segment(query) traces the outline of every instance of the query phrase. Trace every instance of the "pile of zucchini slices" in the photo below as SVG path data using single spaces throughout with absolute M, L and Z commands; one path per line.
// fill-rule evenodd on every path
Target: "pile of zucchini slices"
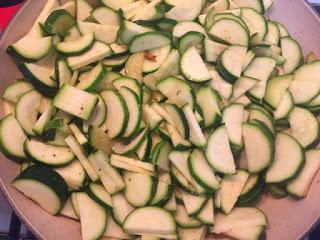
M 21 173 L 12 181 L 13 186 L 53 215 L 63 215 L 80 221 L 82 238 L 88 240 L 103 238 L 155 240 L 162 239 L 202 240 L 210 233 L 242 240 L 255 240 L 264 236 L 268 217 L 255 206 L 266 190 L 277 198 L 289 196 L 304 198 L 320 165 L 320 149 L 315 148 L 319 141 L 319 123 L 315 115 L 320 109 L 320 63 L 312 53 L 305 61 L 299 43 L 293 39 L 282 24 L 265 18 L 264 14 L 272 5 L 271 0 L 100 0 L 82 0 L 68 1 L 48 0 L 29 32 L 22 38 L 8 47 L 8 53 L 14 56 L 23 77 L 6 87 L 2 96 L 5 115 L 0 123 L 0 146 L 3 154 L 21 165 Z

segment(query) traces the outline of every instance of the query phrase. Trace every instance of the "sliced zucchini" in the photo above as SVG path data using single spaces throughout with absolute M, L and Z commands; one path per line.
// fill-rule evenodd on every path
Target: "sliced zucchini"
M 244 94 L 255 86 L 259 81 L 259 80 L 253 78 L 242 76 L 237 80 L 233 86 L 232 98 L 231 96 L 230 101 L 231 102 L 233 102 L 240 98 L 242 96 L 244 96 Z
M 136 134 L 139 129 L 139 127 L 142 115 L 142 110 L 140 106 L 140 99 L 138 95 L 132 90 L 126 87 L 121 87 L 119 91 L 125 102 L 128 110 L 128 119 L 127 126 L 123 134 L 121 135 L 124 137 L 130 137 Z
M 112 51 L 110 47 L 102 42 L 96 41 L 89 50 L 78 56 L 73 56 L 67 57 L 67 62 L 71 69 L 75 70 L 90 64 L 97 61 L 104 59 L 104 58 L 112 55 Z
M 179 226 L 182 228 L 187 229 L 192 228 L 199 227 L 201 226 L 201 222 L 195 218 L 189 217 L 186 209 L 184 205 L 180 204 L 177 204 L 177 210 L 174 216 L 177 224 Z
M 160 125 L 163 120 L 163 119 L 153 108 L 148 105 L 145 105 L 143 108 L 143 118 L 145 122 L 149 124 L 150 129 L 152 130 L 156 128 Z
M 276 62 L 272 59 L 268 57 L 255 57 L 246 69 L 243 74 L 248 77 L 254 78 L 260 80 L 256 85 L 256 86 L 251 89 L 250 88 L 249 95 L 256 99 L 260 100 L 264 97 L 267 80 L 269 79 L 270 75 L 276 64 Z
M 224 176 L 221 182 L 220 197 L 220 208 L 225 214 L 229 214 L 233 208 L 237 201 L 240 195 L 242 190 L 245 185 L 249 175 L 246 171 L 241 170 L 237 170 L 236 174 L 234 175 Z
M 188 105 L 183 106 L 182 110 L 186 118 L 188 124 L 189 132 L 189 140 L 192 144 L 196 146 L 201 147 L 205 146 L 206 142 L 206 139 L 199 124 L 193 111 L 191 106 L 187 104 Z
M 40 106 L 40 104 L 41 94 L 35 90 L 32 90 L 28 92 L 23 94 L 19 99 L 15 107 L 15 116 L 25 133 L 30 136 L 35 136 L 36 134 L 33 130 L 33 128 L 37 122 L 38 110 Z
M 51 79 L 51 76 L 53 72 L 53 69 L 42 65 L 38 63 L 31 63 L 21 62 L 18 66 L 20 70 L 26 79 L 31 82 L 35 89 L 36 89 L 40 92 L 46 96 L 51 97 L 55 95 L 57 90 L 57 88 L 56 90 L 57 85 L 55 81 Z
M 88 156 L 88 160 L 94 170 L 97 174 L 101 182 L 104 187 L 110 194 L 114 194 L 122 190 L 125 186 L 124 182 L 121 176 L 117 170 L 111 166 L 110 167 L 109 158 L 105 153 L 100 150 L 99 150 L 94 153 L 93 153 Z
M 153 31 L 149 32 L 148 32 L 137 35 L 133 37 L 130 43 L 129 50 L 132 53 L 149 50 L 165 46 L 169 44 L 171 44 L 171 38 L 166 34 L 162 32 L 158 32 Z
M 317 96 L 320 90 L 320 83 L 316 74 L 317 71 L 318 73 L 318 69 L 320 66 L 320 61 L 315 61 L 308 64 L 305 64 L 295 71 L 294 78 L 289 88 L 290 91 L 293 97 L 295 104 L 304 104 L 308 102 Z
M 208 163 L 204 155 L 201 150 L 194 149 L 188 160 L 188 164 L 189 170 L 191 174 L 198 183 L 199 184 L 206 189 L 210 191 L 214 191 L 218 189 L 219 187 L 219 183 L 216 177 L 214 172 Z
M 168 56 L 170 52 L 171 48 L 171 45 L 169 44 L 158 48 L 149 50 L 145 53 L 143 65 L 143 72 L 145 73 L 149 73 L 154 71 L 158 69 L 164 62 Z
M 298 42 L 289 36 L 285 37 L 282 37 L 280 41 L 282 53 L 282 55 L 286 60 L 286 61 L 283 66 L 284 73 L 287 74 L 291 74 L 299 65 L 303 63 L 303 56 L 301 48 Z
M 50 168 L 42 165 L 32 165 L 23 171 L 13 180 L 12 185 L 18 190 L 28 197 L 32 199 L 48 212 L 53 215 L 58 214 L 61 208 L 62 208 L 68 197 L 68 189 L 67 185 L 63 179 L 60 175 Z
M 246 208 L 234 208 L 229 215 L 224 215 L 220 213 L 216 215 L 216 222 L 214 227 L 209 230 L 215 233 L 222 233 L 228 236 L 234 237 L 237 239 L 259 239 L 260 235 L 264 232 L 264 228 L 267 224 L 267 219 L 264 213 L 260 210 L 256 208 L 248 207 Z
M 58 35 L 63 36 L 75 25 L 75 21 L 74 19 L 70 14 L 69 12 L 64 9 L 58 9 L 53 11 L 52 11 L 46 20 L 43 27 L 45 31 L 49 34 L 60 34 Z
M 177 209 L 177 205 L 175 195 L 176 194 L 172 193 L 171 197 L 163 207 L 166 210 L 172 212 L 176 212 Z
M 119 27 L 120 26 L 107 25 L 103 25 L 95 23 L 79 21 L 78 20 L 77 25 L 79 30 L 83 35 L 91 33 L 94 33 L 95 37 L 95 39 L 103 43 L 110 44 L 115 42 L 117 38 Z
M 108 215 L 105 209 L 96 202 L 85 193 L 81 192 L 76 195 L 77 203 L 79 210 L 79 214 L 81 226 L 81 235 L 84 240 L 91 240 L 98 239 L 102 236 L 105 231 L 108 219 Z
M 90 14 L 93 9 L 89 3 L 85 0 L 78 0 L 76 1 L 77 9 L 77 20 L 81 20 L 80 21 L 87 19 L 89 16 L 90 18 Z
M 203 1 L 201 0 L 194 0 L 196 1 L 191 0 L 187 0 L 183 2 L 175 2 L 177 3 L 173 5 L 175 6 L 167 12 L 165 13 L 165 17 L 171 19 L 175 20 L 179 22 L 184 21 L 192 21 L 197 18 L 197 16 L 201 13 Z
M 165 141 L 163 141 L 156 144 L 152 152 L 151 158 L 151 162 L 156 165 L 161 169 L 165 171 L 169 171 L 169 162 L 168 155 L 172 148 L 171 144 Z
M 126 20 L 125 19 L 122 23 L 119 33 L 120 37 L 124 44 L 129 44 L 135 36 L 136 36 L 147 32 L 151 30 L 148 28 L 137 24 Z
M 148 134 L 149 133 L 148 128 L 144 128 L 139 134 L 133 138 L 131 140 L 128 144 L 125 144 L 121 142 L 115 144 L 113 148 L 113 152 L 117 154 L 121 154 L 123 155 L 130 154 L 136 151 L 140 146 L 146 138 Z
M 88 175 L 92 181 L 97 181 L 99 177 L 98 176 L 97 174 L 90 164 L 88 160 L 84 154 L 84 150 L 74 137 L 70 135 L 66 138 L 65 139 L 66 144 L 68 145 L 74 154 L 79 160 L 81 164 L 84 168 Z
M 249 44 L 249 34 L 247 29 L 237 21 L 233 19 L 221 19 L 216 21 L 215 21 L 210 28 L 208 32 L 209 36 L 214 40 L 218 42 L 220 42 L 224 44 L 237 44 L 243 46 L 248 46 Z
M 293 75 L 282 75 L 268 80 L 265 93 L 264 100 L 266 103 L 274 109 L 278 109 L 277 108 L 282 100 L 284 95 L 293 79 Z
M 90 117 L 88 121 L 83 122 L 91 126 L 101 126 L 105 121 L 107 114 L 107 110 L 106 105 L 103 99 L 100 95 L 97 95 L 98 99 L 99 99 L 98 103 L 95 108 Z
M 206 61 L 211 62 L 216 62 L 221 53 L 227 48 L 227 45 L 222 44 L 211 40 L 209 38 L 205 38 L 204 41 L 204 45 L 205 57 Z
M 183 138 L 188 139 L 189 137 L 189 127 L 185 116 L 183 112 L 177 105 L 173 104 L 165 104 L 164 106 L 170 117 L 174 123 L 174 125 Z
M 150 134 L 151 133 L 147 133 L 145 138 L 144 140 L 137 149 L 136 152 L 140 160 L 145 161 L 147 161 L 149 158 L 151 153 L 152 145 L 152 138 Z
M 269 129 L 273 136 L 275 133 L 275 128 L 273 119 L 270 115 L 270 114 L 263 111 L 259 109 L 249 109 L 249 120 L 257 120 L 265 124 L 268 129 Z
M 287 117 L 294 107 L 293 97 L 289 91 L 285 91 L 287 92 L 284 92 L 283 97 L 277 108 L 273 113 L 275 120 L 278 120 L 283 119 Z
M 107 7 L 102 7 L 104 6 L 94 9 L 91 13 L 92 17 L 99 23 L 105 25 L 107 25 L 120 26 L 120 22 L 119 17 L 117 13 L 111 9 Z
M 128 110 L 124 99 L 123 98 L 120 94 L 113 90 L 103 90 L 105 91 L 101 92 L 101 96 L 104 100 L 106 104 L 108 111 L 107 117 L 105 123 L 108 133 L 109 137 L 112 138 L 116 138 L 122 135 L 125 131 L 127 126 L 128 114 Z
M 177 49 L 172 49 L 167 58 L 159 68 L 159 69 L 154 72 L 149 74 L 143 78 L 143 82 L 146 86 L 152 90 L 158 90 L 156 84 L 157 86 L 157 83 L 171 76 L 172 76 L 176 75 L 180 73 L 180 55 Z
M 123 226 L 124 231 L 130 234 L 140 235 L 147 234 L 170 235 L 176 234 L 176 224 L 174 219 L 172 215 L 167 211 L 157 207 L 142 207 L 131 212 L 124 221 Z M 148 218 L 148 221 L 143 221 Z
M 173 29 L 172 33 L 173 37 L 178 38 L 180 38 L 190 32 L 196 32 L 204 34 L 206 34 L 205 30 L 200 24 L 190 21 L 185 21 L 177 23 Z
M 86 173 L 80 162 L 78 160 L 74 160 L 69 164 L 64 167 L 55 168 L 54 170 L 62 177 L 70 188 L 77 190 L 81 189 L 84 185 L 86 178 Z
M 113 218 L 117 224 L 121 227 L 122 227 L 123 223 L 126 218 L 135 208 L 129 204 L 125 197 L 124 196 L 121 192 L 114 195 L 112 195 L 112 199 L 114 206 L 114 207 L 112 210 L 112 214 Z
M 241 116 L 245 115 L 244 114 L 244 106 L 240 104 L 231 104 L 224 108 L 222 115 L 222 121 L 224 122 L 225 126 L 228 136 L 230 143 L 235 146 L 233 147 L 239 148 L 243 145 L 242 134 L 242 124 L 243 120 Z
M 89 119 L 95 107 L 98 102 L 98 98 L 97 96 L 76 88 L 69 85 L 64 85 L 59 91 L 55 97 L 52 102 L 53 106 L 66 112 L 70 114 L 78 117 L 82 119 L 87 120 Z
M 201 57 L 197 51 L 195 47 L 189 47 L 182 55 L 180 63 L 180 67 L 182 72 L 187 79 L 193 82 L 199 83 L 204 82 L 211 80 L 211 76 L 208 69 L 207 68 Z
M 221 121 L 221 111 L 220 111 L 216 95 L 212 89 L 208 86 L 203 86 L 197 90 L 196 95 L 197 102 L 202 112 L 204 121 L 204 127 L 207 128 L 214 127 L 219 125 Z
M 52 48 L 53 44 L 53 40 L 51 36 L 48 37 L 38 38 L 31 37 L 27 35 L 21 39 L 17 42 L 11 45 L 7 48 L 7 52 L 13 55 L 18 57 L 20 59 L 29 62 L 34 62 L 39 60 L 48 55 Z
M 78 88 L 85 91 L 94 91 L 101 81 L 104 79 L 106 72 L 104 65 L 101 63 L 100 63 L 95 66 L 95 67 L 88 71 L 84 73 L 79 76 L 79 83 L 75 86 Z
M 18 99 L 25 93 L 30 91 L 34 89 L 33 88 L 32 84 L 29 83 L 22 80 L 18 80 L 10 84 L 5 88 L 3 93 L 2 98 L 9 101 L 13 103 L 17 103 Z
M 220 96 L 221 96 L 226 99 L 230 99 L 233 93 L 233 86 L 228 82 L 222 78 L 216 69 L 209 69 L 212 79 L 210 82 L 210 86 L 220 94 Z
M 152 199 L 149 204 L 152 205 L 158 206 L 162 206 L 166 204 L 169 201 L 173 194 L 174 187 L 175 186 L 171 184 L 171 178 L 169 173 L 168 172 L 164 172 L 159 174 L 158 182 L 156 188 L 155 193 Z
M 217 171 L 226 174 L 233 174 L 236 172 L 234 159 L 232 154 L 227 132 L 225 126 L 221 126 L 213 132 L 209 136 L 207 145 L 205 150 L 205 154 L 208 161 L 211 166 L 212 167 Z
M 57 51 L 65 55 L 70 56 L 75 56 L 80 55 L 84 53 L 90 49 L 94 43 L 95 39 L 95 37 L 94 33 L 88 33 L 79 38 L 75 40 L 66 42 L 62 42 L 58 43 L 56 47 Z
M 187 32 L 179 41 L 179 52 L 182 54 L 189 48 L 194 46 L 198 48 L 200 48 L 202 47 L 202 43 L 205 37 L 204 33 L 196 32 L 190 31 L 192 32 Z
M 219 57 L 217 64 L 217 70 L 219 71 L 220 75 L 224 77 L 224 79 L 225 79 L 233 85 L 240 76 L 242 71 L 242 67 L 247 53 L 247 48 L 242 46 L 230 46 L 223 51 Z
M 306 152 L 306 161 L 304 166 L 299 175 L 293 181 L 289 182 L 286 186 L 287 191 L 292 195 L 301 198 L 306 197 L 307 194 L 311 185 L 312 181 L 320 166 L 319 149 L 314 149 Z
M 317 144 L 319 140 L 319 133 L 320 129 L 319 123 L 316 117 L 311 112 L 306 109 L 298 107 L 294 107 L 292 111 L 290 112 L 288 120 L 290 125 L 291 135 L 305 148 L 312 147 L 312 146 Z
M 105 231 L 103 235 L 104 237 L 120 239 L 132 239 L 132 236 L 128 234 L 127 234 L 123 231 L 122 227 L 119 226 L 115 221 L 112 216 L 109 216 L 107 226 Z
M 135 79 L 130 78 L 126 77 L 122 77 L 118 78 L 113 81 L 112 80 L 112 84 L 118 91 L 122 88 L 120 87 L 126 87 L 130 89 L 136 93 L 136 94 L 139 98 L 139 102 L 141 102 L 140 99 L 142 95 L 142 93 L 141 84 Z
M 278 133 L 276 136 L 275 145 L 275 158 L 273 162 L 267 171 L 266 176 L 266 183 L 278 183 L 285 182 L 289 181 L 293 179 L 299 174 L 305 163 L 305 154 L 303 149 L 299 142 L 292 137 L 286 134 L 282 133 Z
M 88 185 L 87 194 L 94 200 L 103 207 L 107 209 L 113 208 L 113 204 L 111 196 L 105 189 L 103 186 L 97 183 L 92 183 Z
M 204 195 L 195 196 L 195 195 L 186 192 L 182 190 L 181 189 L 182 195 L 182 199 L 186 208 L 189 217 L 190 216 L 194 216 L 198 214 L 202 209 L 203 208 L 207 201 L 207 197 Z
M 280 36 L 280 31 L 277 24 L 275 22 L 271 21 L 267 21 L 267 24 L 268 30 L 265 36 L 264 40 L 272 44 L 277 46 L 279 44 Z
M 72 219 L 79 220 L 79 218 L 76 214 L 72 205 L 71 198 L 68 198 L 63 207 L 60 211 L 59 214 L 63 216 L 68 217 Z
M 195 96 L 192 87 L 185 81 L 181 79 L 172 77 L 169 77 L 159 82 L 157 85 L 158 90 L 169 99 L 169 102 L 177 105 L 181 107 L 187 103 L 194 107 L 195 101 Z
M 255 174 L 249 176 L 245 185 L 242 190 L 237 202 L 236 206 L 249 206 L 256 203 L 259 199 L 261 196 L 264 189 L 264 180 L 262 176 L 263 175 L 255 175 Z

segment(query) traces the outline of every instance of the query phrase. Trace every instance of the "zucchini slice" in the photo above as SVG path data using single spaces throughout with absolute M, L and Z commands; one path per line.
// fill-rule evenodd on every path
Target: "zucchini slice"
M 257 173 L 267 168 L 273 161 L 275 152 L 274 147 L 274 140 L 272 134 L 263 126 L 258 123 L 254 122 L 250 122 L 242 124 L 243 130 L 243 137 L 245 146 L 245 150 L 247 159 L 248 171 L 251 173 Z
M 125 197 L 124 196 L 122 192 L 112 195 L 112 199 L 114 206 L 111 213 L 112 213 L 112 216 L 116 223 L 121 227 L 122 227 L 123 223 L 126 218 L 135 208 L 129 204 Z
M 180 204 L 177 204 L 177 210 L 174 216 L 175 216 L 175 220 L 178 226 L 179 226 L 182 228 L 186 229 L 199 227 L 201 226 L 201 222 L 195 218 L 189 217 L 186 209 L 184 205 Z
M 165 46 L 169 44 L 171 45 L 171 38 L 166 33 L 160 32 L 150 31 L 152 32 L 148 32 L 140 34 L 134 37 L 133 38 L 130 43 L 129 50 L 132 53 L 149 50 Z
M 98 239 L 102 236 L 105 231 L 108 219 L 108 215 L 105 209 L 96 202 L 84 192 L 81 192 L 76 195 L 76 198 L 78 207 L 81 226 L 81 234 L 83 239 L 88 240 Z
M 304 166 L 299 175 L 293 181 L 289 182 L 286 186 L 287 191 L 292 195 L 301 198 L 306 197 L 307 194 L 311 185 L 312 181 L 320 166 L 320 157 L 319 159 L 320 154 L 319 149 L 314 149 L 306 152 L 306 161 Z
M 118 78 L 113 81 L 112 80 L 112 84 L 118 91 L 122 88 L 120 87 L 126 87 L 130 89 L 136 93 L 136 94 L 139 98 L 139 102 L 140 102 L 142 94 L 141 84 L 135 79 L 126 77 L 121 77 L 119 78 Z
M 13 103 L 17 103 L 18 99 L 25 93 L 30 91 L 34 89 L 33 88 L 32 84 L 22 80 L 18 80 L 6 86 L 2 95 L 2 98 L 9 101 Z
M 206 143 L 206 139 L 199 124 L 193 111 L 191 106 L 187 104 L 188 105 L 183 106 L 182 110 L 186 118 L 188 124 L 189 130 L 189 141 L 196 146 L 201 147 L 203 147 Z
M 123 177 L 126 187 L 124 191 L 124 195 L 127 200 L 132 206 L 137 207 L 141 207 L 145 206 L 151 201 L 154 196 L 156 190 L 157 180 L 151 176 L 145 175 L 143 174 L 126 171 L 125 171 L 123 175 Z
M 255 99 L 261 100 L 264 96 L 265 94 L 265 90 L 267 82 L 276 64 L 275 60 L 272 59 L 268 57 L 255 57 L 246 69 L 243 74 L 248 77 L 254 78 L 260 80 L 256 85 L 256 86 L 251 89 L 250 88 L 249 95 L 251 96 Z
M 109 158 L 105 153 L 100 150 L 96 151 L 96 152 L 89 155 L 88 160 L 91 165 L 93 169 L 97 174 L 101 182 L 104 187 L 110 194 L 114 194 L 122 190 L 125 186 L 125 185 L 121 176 L 117 170 L 111 166 L 109 162 Z
M 217 171 L 226 174 L 233 174 L 236 172 L 234 159 L 232 154 L 227 132 L 225 126 L 221 126 L 211 133 L 208 139 L 208 142 L 205 151 L 206 157 L 210 165 Z
M 172 33 L 173 37 L 178 38 L 180 38 L 189 32 L 196 32 L 201 33 L 205 35 L 206 33 L 204 28 L 199 24 L 194 22 L 184 21 L 182 22 L 177 23 L 173 29 Z
M 90 117 L 87 121 L 83 122 L 91 126 L 100 126 L 104 123 L 107 116 L 107 110 L 106 105 L 103 99 L 100 95 L 97 95 L 98 99 L 99 99 L 98 103 L 95 108 Z
M 286 74 L 290 74 L 298 67 L 303 63 L 303 54 L 300 46 L 298 42 L 290 37 L 288 36 L 286 37 L 281 38 L 280 43 L 281 45 L 282 55 L 286 60 L 286 61 L 283 66 L 284 73 Z
M 167 12 L 165 13 L 165 17 L 171 19 L 175 20 L 179 22 L 184 21 L 192 21 L 197 18 L 197 16 L 201 13 L 203 1 L 201 0 L 185 0 L 187 1 L 179 2 L 179 1 L 174 4 L 174 7 Z
M 168 155 L 172 148 L 171 144 L 165 141 L 164 141 L 157 143 L 154 148 L 151 155 L 151 162 L 156 165 L 161 169 L 165 171 L 169 171 L 170 170 L 169 166 L 169 162 Z
M 185 116 L 183 112 L 177 105 L 173 104 L 168 104 L 168 103 L 164 105 L 164 106 L 169 115 L 178 131 L 181 135 L 183 138 L 188 139 L 189 137 L 189 127 Z
M 242 132 L 242 124 L 243 120 L 241 116 L 245 115 L 244 114 L 244 106 L 240 104 L 231 104 L 224 108 L 222 115 L 222 121 L 224 122 L 227 132 L 230 143 L 236 147 L 240 147 L 243 145 Z
M 171 50 L 171 45 L 169 44 L 158 48 L 149 50 L 145 53 L 143 65 L 143 71 L 144 73 L 148 73 L 153 72 L 160 68 L 160 67 L 164 62 L 167 58 Z
M 175 149 L 183 151 L 190 148 L 191 147 L 191 143 L 189 141 L 182 137 L 176 128 L 170 124 L 166 124 L 166 127 L 172 142 L 175 148 Z
M 224 77 L 224 79 L 225 79 L 232 84 L 234 84 L 241 74 L 242 68 L 247 52 L 247 48 L 242 46 L 231 46 L 229 47 L 223 51 L 219 57 L 217 64 L 217 70 L 219 71 L 220 75 Z
M 90 183 L 87 190 L 87 194 L 95 201 L 99 204 L 106 209 L 108 209 L 113 208 L 113 204 L 111 196 L 105 189 L 101 184 L 95 183 Z
M 140 123 L 142 116 L 142 110 L 140 104 L 140 97 L 132 90 L 126 87 L 121 87 L 119 91 L 120 94 L 123 98 L 127 107 L 128 113 L 128 120 L 126 128 L 123 134 L 121 135 L 124 137 L 130 137 L 136 134 L 139 129 Z
M 208 86 L 203 86 L 197 90 L 196 95 L 197 102 L 202 112 L 203 117 L 204 121 L 204 127 L 207 128 L 214 127 L 219 125 L 221 121 L 221 111 L 220 111 L 216 95 L 212 89 Z
M 240 98 L 242 96 L 244 96 L 244 94 L 255 86 L 259 81 L 258 79 L 242 76 L 237 80 L 233 86 L 233 90 L 232 95 L 230 99 L 230 102 L 233 102 Z
M 278 46 L 280 38 L 280 31 L 276 23 L 272 21 L 267 21 L 267 26 L 268 30 L 265 36 L 264 40 L 274 45 Z
M 78 88 L 85 91 L 94 91 L 99 84 L 104 78 L 106 73 L 106 70 L 103 64 L 102 63 L 98 63 L 95 67 L 88 71 L 84 73 L 79 76 L 79 83 L 75 86 Z
M 87 51 L 80 55 L 67 57 L 67 62 L 71 69 L 75 70 L 85 66 L 103 59 L 112 55 L 112 51 L 110 47 L 107 45 L 101 42 L 97 41 L 95 41 L 91 48 Z
M 94 33 L 88 33 L 79 38 L 75 40 L 66 42 L 62 42 L 58 43 L 56 47 L 57 51 L 67 56 L 75 56 L 80 55 L 84 53 L 90 49 L 94 43 L 95 39 L 95 37 Z
M 200 83 L 205 82 L 211 80 L 211 76 L 208 69 L 205 64 L 201 57 L 194 46 L 193 47 L 189 47 L 182 55 L 180 63 L 180 67 L 182 72 L 187 79 L 193 82 Z
M 319 123 L 316 117 L 311 112 L 306 109 L 298 107 L 294 107 L 292 111 L 290 112 L 288 120 L 291 128 L 291 135 L 305 148 L 312 147 L 312 146 L 317 144 L 319 140 L 320 128 Z
M 108 219 L 108 221 L 106 229 L 103 235 L 103 236 L 108 238 L 125 239 L 132 239 L 132 236 L 124 232 L 121 226 L 118 225 L 113 218 L 113 216 L 109 216 Z
M 264 100 L 266 103 L 274 109 L 277 109 L 285 93 L 289 87 L 292 80 L 293 80 L 293 76 L 291 75 L 282 75 L 268 80 L 265 93 Z
M 181 189 L 182 195 L 182 199 L 186 208 L 189 217 L 190 216 L 194 216 L 198 214 L 202 209 L 207 201 L 207 197 L 204 195 L 195 196 L 195 195 L 188 193 L 182 190 Z
M 230 99 L 233 93 L 233 86 L 228 82 L 222 78 L 216 69 L 210 69 L 209 71 L 211 75 L 212 79 L 210 82 L 210 86 L 220 94 L 220 96 L 226 99 Z
M 294 79 L 291 83 L 289 90 L 291 93 L 293 97 L 294 103 L 299 105 L 308 103 L 310 101 L 318 95 L 320 91 L 320 83 L 318 75 L 316 74 L 319 70 L 320 66 L 320 61 L 315 61 L 308 64 L 305 64 L 295 71 L 294 75 Z
M 187 32 L 179 41 L 179 47 L 178 45 L 179 51 L 182 54 L 189 48 L 194 46 L 199 49 L 203 48 L 202 47 L 202 43 L 205 37 L 204 33 L 196 32 L 190 31 L 192 32 Z
M 27 35 L 21 39 L 17 42 L 13 44 L 8 47 L 7 52 L 13 55 L 18 57 L 20 59 L 27 62 L 35 62 L 41 59 L 47 55 L 48 55 L 51 50 L 53 46 L 53 39 L 50 35 L 49 37 L 37 38 L 31 37 Z
M 273 135 L 274 135 L 276 130 L 275 131 L 274 121 L 272 117 L 270 114 L 265 112 L 260 109 L 249 109 L 249 121 L 253 120 L 257 120 L 265 124 L 268 129 L 269 129 L 272 134 Z
M 143 117 L 144 121 L 148 124 L 151 130 L 155 129 L 162 123 L 163 119 L 153 108 L 146 104 L 143 108 Z
M 101 96 L 104 100 L 106 104 L 108 111 L 107 117 L 105 123 L 108 133 L 109 137 L 112 138 L 116 138 L 122 135 L 125 131 L 127 127 L 128 113 L 127 105 L 126 105 L 125 101 L 121 95 L 117 92 L 113 90 L 103 90 L 105 91 L 101 92 Z
M 176 234 L 176 224 L 174 219 L 172 215 L 167 211 L 157 207 L 142 207 L 131 212 L 124 221 L 123 226 L 124 231 L 130 234 L 140 235 L 147 234 L 170 235 Z M 148 218 L 147 222 L 143 221 Z
M 158 83 L 162 80 L 163 80 L 172 76 L 174 76 L 180 73 L 180 55 L 177 49 L 172 49 L 167 58 L 159 68 L 159 69 L 154 72 L 149 74 L 143 78 L 143 82 L 146 86 L 152 90 L 158 90 L 157 87 L 157 83 Z
M 92 113 L 98 102 L 98 98 L 97 96 L 76 88 L 69 85 L 64 85 L 59 91 L 55 97 L 52 102 L 53 106 L 66 112 L 70 114 L 85 120 L 89 119 Z
M 236 206 L 249 206 L 256 203 L 258 201 L 262 194 L 265 186 L 263 176 L 254 174 L 249 176 L 245 185 L 242 190 L 237 202 Z
M 237 44 L 243 46 L 248 46 L 249 44 L 249 34 L 247 29 L 237 21 L 233 19 L 222 19 L 215 21 L 210 28 L 208 32 L 209 36 L 214 40 L 221 43 L 226 44 L 231 44 L 235 45 Z
M 20 125 L 27 135 L 31 136 L 35 136 L 36 134 L 33 130 L 33 128 L 37 122 L 38 110 L 40 106 L 41 94 L 35 90 L 31 90 L 20 97 L 16 105 L 15 110 L 15 115 Z
M 207 225 L 213 226 L 214 224 L 214 211 L 215 213 L 214 206 L 214 201 L 212 197 L 210 197 L 205 204 L 201 211 L 198 213 L 196 217 L 202 224 Z
M 220 55 L 228 46 L 211 40 L 209 38 L 205 38 L 204 41 L 204 45 L 205 57 L 206 61 L 215 63 Z
M 13 160 L 19 162 L 23 161 L 26 157 L 24 150 L 24 143 L 27 138 L 27 137 L 24 132 L 19 123 L 16 119 L 12 114 L 10 114 L 1 119 L 0 122 L 0 148 L 1 150 L 8 158 Z
M 118 168 L 123 169 L 130 171 L 147 175 L 154 175 L 155 167 L 153 164 L 145 162 L 141 162 L 140 160 L 132 159 L 134 158 L 125 157 L 120 155 L 112 154 L 110 158 L 110 165 L 111 165 Z
M 63 179 L 60 175 L 50 168 L 42 165 L 34 165 L 29 167 L 23 171 L 13 180 L 12 185 L 21 192 L 25 195 L 33 200 L 37 203 L 48 212 L 53 215 L 58 214 L 61 208 L 62 208 L 68 197 L 68 189 L 67 185 Z
M 119 17 L 117 13 L 111 9 L 107 7 L 102 6 L 95 9 L 91 12 L 92 17 L 99 23 L 103 25 L 109 25 L 116 26 L 120 26 L 120 21 Z
M 273 162 L 267 171 L 266 176 L 266 183 L 280 183 L 289 181 L 295 178 L 299 174 L 305 163 L 305 154 L 303 149 L 299 142 L 292 137 L 286 134 L 282 133 L 278 133 L 276 136 L 275 145 L 275 158 Z
M 74 160 L 69 164 L 64 167 L 54 168 L 55 171 L 64 179 L 68 186 L 69 187 L 72 189 L 78 190 L 82 188 L 84 186 L 86 178 L 86 173 L 80 162 L 78 160 Z
M 149 133 L 148 128 L 144 128 L 139 134 L 133 138 L 131 140 L 128 144 L 125 144 L 121 142 L 115 144 L 113 148 L 113 152 L 117 154 L 121 154 L 123 155 L 130 154 L 136 151 L 140 146 L 146 138 L 148 133 Z
M 212 168 L 211 167 L 208 163 L 202 151 L 197 149 L 195 149 L 191 154 L 188 160 L 188 167 L 191 174 L 198 183 L 203 187 L 209 191 L 214 191 L 218 189 L 219 187 L 219 183 Z
M 159 175 L 159 176 L 156 188 L 155 193 L 152 199 L 149 204 L 152 205 L 158 206 L 162 206 L 166 204 L 169 201 L 173 194 L 174 187 L 175 186 L 171 184 L 171 178 L 169 173 L 168 172 L 164 172 Z
M 284 92 L 283 97 L 277 108 L 273 113 L 275 120 L 278 120 L 283 119 L 287 117 L 294 107 L 293 97 L 289 91 L 285 91 L 287 92 Z
M 236 174 L 227 176 L 224 176 L 220 184 L 221 184 L 220 195 L 220 208 L 225 214 L 229 214 L 233 208 L 237 201 L 240 195 L 242 190 L 246 183 L 249 176 L 249 175 L 246 171 L 242 170 L 237 170 Z
M 75 156 L 71 149 L 67 147 L 57 146 L 47 144 L 40 142 L 36 140 L 26 140 L 24 145 L 24 149 L 27 156 L 34 161 L 37 162 L 48 165 L 53 166 L 63 166 L 68 164 L 73 160 Z
M 50 14 L 47 18 L 43 26 L 45 31 L 50 34 L 58 34 L 61 36 L 63 36 L 75 25 L 75 21 L 73 17 L 64 9 L 57 9 L 50 13 Z
M 71 200 L 71 198 L 68 198 L 63 207 L 60 211 L 59 214 L 63 216 L 68 217 L 72 219 L 79 220 L 79 218 L 76 214 L 73 207 Z

